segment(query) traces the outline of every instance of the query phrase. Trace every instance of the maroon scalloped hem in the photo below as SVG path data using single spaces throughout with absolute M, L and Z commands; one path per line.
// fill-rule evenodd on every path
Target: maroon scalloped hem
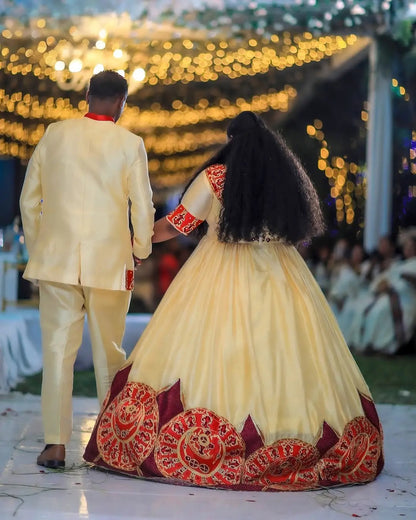
M 133 453 L 127 465 L 116 468 L 118 458 L 113 455 L 119 444 L 123 449 L 123 456 L 130 456 L 129 450 L 125 451 L 124 437 L 131 437 L 133 425 L 129 424 L 129 431 L 121 432 L 117 416 L 110 416 L 118 406 L 124 406 L 122 400 L 131 366 L 127 366 L 116 375 L 98 418 L 84 454 L 84 459 L 99 468 L 131 476 L 180 485 L 195 485 L 209 488 L 254 491 L 295 491 L 365 483 L 375 479 L 383 467 L 382 430 L 375 406 L 371 399 L 360 394 L 364 415 L 354 419 L 347 424 L 340 438 L 327 422 L 323 422 L 321 435 L 315 446 L 296 439 L 282 439 L 268 446 L 264 446 L 263 437 L 249 415 L 240 433 L 226 420 L 209 411 L 201 408 L 184 411 L 180 390 L 180 381 L 154 395 L 153 416 L 143 417 L 142 403 L 128 402 L 129 409 L 127 413 L 136 414 L 144 423 L 156 420 L 157 438 L 141 439 L 139 434 L 134 442 L 155 442 L 153 446 L 147 445 L 145 453 L 151 453 L 135 465 Z M 108 439 L 121 438 L 110 446 Z M 212 459 L 204 459 L 206 449 Z M 220 468 L 218 460 L 228 462 Z M 109 431 L 115 424 L 116 432 Z M 215 449 L 227 451 L 222 454 Z M 127 385 L 141 385 L 131 382 Z

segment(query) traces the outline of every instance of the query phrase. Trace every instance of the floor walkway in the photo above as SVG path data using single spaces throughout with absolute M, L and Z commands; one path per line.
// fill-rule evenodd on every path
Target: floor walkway
M 189 519 L 208 520 L 329 520 L 353 518 L 370 518 L 374 520 L 416 519 L 416 406 L 382 405 L 377 408 L 384 427 L 386 466 L 380 477 L 369 485 L 308 492 L 282 493 L 263 493 L 224 491 L 175 486 L 133 479 L 91 469 L 82 463 L 82 453 L 97 415 L 97 402 L 93 398 L 74 398 L 74 436 L 67 450 L 67 467 L 65 471 L 43 470 L 33 462 L 43 446 L 41 435 L 40 400 L 39 396 L 25 396 L 13 394 L 0 395 L 0 520 L 69 520 L 82 519 L 105 520 L 185 520 Z

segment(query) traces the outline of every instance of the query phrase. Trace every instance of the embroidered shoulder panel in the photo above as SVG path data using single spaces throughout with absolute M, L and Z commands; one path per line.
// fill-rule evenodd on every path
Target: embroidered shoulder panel
M 169 222 L 182 234 L 187 235 L 199 226 L 203 221 L 196 218 L 190 213 L 186 209 L 181 203 L 176 209 L 169 213 L 166 217 Z
M 224 186 L 225 181 L 225 177 L 226 167 L 221 164 L 214 164 L 216 165 L 209 166 L 206 170 L 206 175 L 209 182 L 218 200 L 222 201 L 222 194 Z

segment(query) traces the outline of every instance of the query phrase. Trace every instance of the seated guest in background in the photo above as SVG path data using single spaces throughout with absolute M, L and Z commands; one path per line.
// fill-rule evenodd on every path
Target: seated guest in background
M 329 264 L 331 256 L 331 248 L 328 242 L 321 242 L 314 245 L 315 254 L 315 261 L 311 267 L 312 272 L 317 282 L 324 294 L 327 294 L 330 286 L 330 271 Z
M 370 256 L 370 266 L 366 273 L 366 279 L 369 281 L 373 280 L 379 274 L 387 269 L 398 259 L 396 242 L 392 236 L 384 236 L 379 239 L 377 248 Z
M 335 243 L 331 254 L 328 262 L 328 266 L 330 277 L 330 285 L 334 284 L 340 272 L 345 264 L 348 260 L 350 253 L 351 248 L 349 242 L 346 238 L 339 238 Z
M 362 302 L 357 302 L 352 329 L 351 345 L 356 351 L 368 353 L 380 353 L 390 355 L 394 354 L 411 339 L 416 330 L 416 237 L 409 236 L 404 239 L 403 246 L 403 259 L 390 262 L 390 267 L 386 269 L 374 279 L 369 289 L 369 298 Z
M 370 267 L 369 261 L 365 259 L 365 252 L 361 244 L 355 244 L 351 249 L 349 257 L 345 259 L 338 269 L 338 276 L 332 279 L 328 295 L 328 300 L 342 331 L 347 343 L 350 344 L 351 336 L 351 328 L 356 306 L 358 301 L 364 298 L 368 290 L 369 283 L 366 279 L 366 275 Z

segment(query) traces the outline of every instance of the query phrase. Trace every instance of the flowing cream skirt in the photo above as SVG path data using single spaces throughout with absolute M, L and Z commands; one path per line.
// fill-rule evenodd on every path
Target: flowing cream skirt
M 317 468 L 323 455 L 336 447 L 346 435 L 361 446 L 360 458 L 371 459 L 371 476 L 351 477 L 353 481 L 371 481 L 382 468 L 382 443 L 379 423 L 369 390 L 347 346 L 326 300 L 296 248 L 279 242 L 225 244 L 206 236 L 177 275 L 115 382 L 101 413 L 89 447 L 86 452 L 86 460 L 117 469 L 118 461 L 136 449 L 117 444 L 122 432 L 132 432 L 132 414 L 138 413 L 133 402 L 156 402 L 146 411 L 142 406 L 140 414 L 150 414 L 155 424 L 147 433 L 153 447 L 135 458 L 141 462 L 123 469 L 129 473 L 160 475 L 195 484 L 220 486 L 251 484 L 274 489 L 304 489 L 324 482 L 343 483 L 339 476 L 329 478 L 327 470 Z M 204 470 L 211 475 L 214 467 L 227 451 L 220 429 L 232 431 L 234 448 L 240 446 L 241 460 L 233 480 L 204 478 Z M 281 478 L 283 469 L 276 470 L 276 457 L 282 459 L 279 449 L 291 453 L 290 470 L 313 468 L 308 487 L 300 477 Z M 264 457 L 270 459 L 275 477 L 264 477 Z M 249 476 L 252 472 L 263 473 L 263 481 Z M 302 463 L 298 450 L 309 450 Z M 150 454 L 152 462 L 143 466 L 144 456 Z M 210 430 L 216 429 L 216 441 L 209 438 Z M 357 438 L 367 435 L 364 449 Z M 218 462 L 208 464 L 203 457 L 213 457 Z M 130 416 L 124 409 L 129 403 L 132 407 Z M 105 455 L 112 445 L 113 455 Z M 247 465 L 256 453 L 249 470 Z

